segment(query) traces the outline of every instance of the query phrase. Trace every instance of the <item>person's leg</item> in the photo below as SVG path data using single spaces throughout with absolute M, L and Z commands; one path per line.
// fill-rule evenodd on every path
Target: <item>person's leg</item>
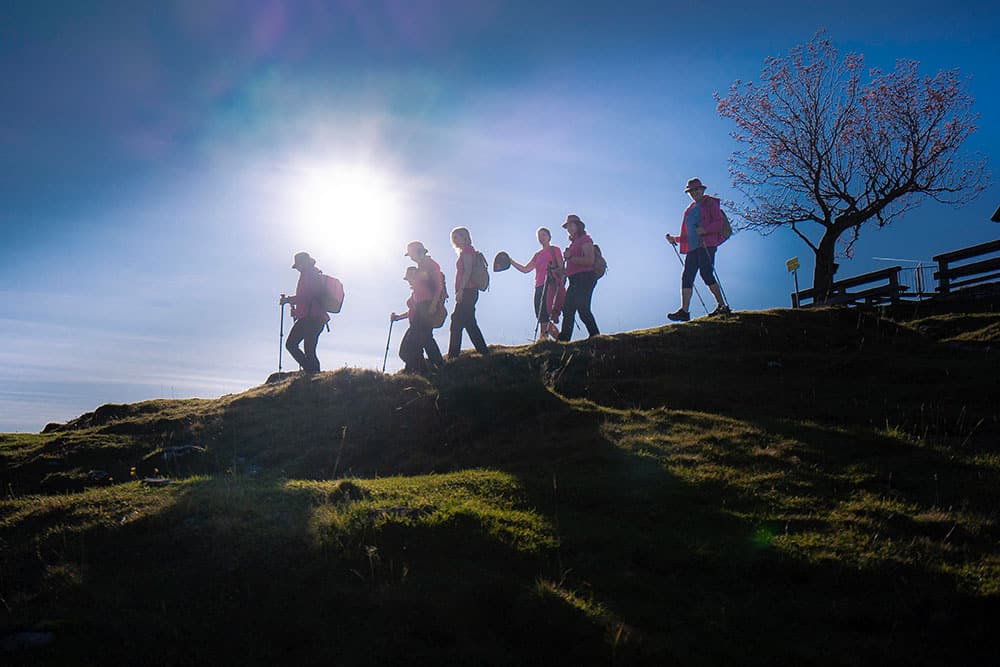
M 594 315 L 591 310 L 591 302 L 597 279 L 593 272 L 586 272 L 581 275 L 581 289 L 578 308 L 578 313 L 588 332 L 588 337 L 593 337 L 600 334 Z
M 567 290 L 564 304 L 562 317 L 563 317 L 562 325 L 558 340 L 566 342 L 571 341 L 577 308 L 577 301 L 579 297 L 579 289 L 578 278 L 580 274 L 575 274 L 569 277 L 569 285 Z
M 688 252 L 685 256 L 684 265 L 681 281 L 681 295 L 682 299 L 681 309 L 673 313 L 668 314 L 668 319 L 675 321 L 686 321 L 690 319 L 690 304 L 693 290 L 694 280 L 699 268 L 701 255 L 700 248 Z
M 469 334 L 470 340 L 477 351 L 482 355 L 487 355 L 489 351 L 483 335 L 477 322 L 475 316 L 475 306 L 478 300 L 479 290 L 473 288 L 465 290 L 465 295 L 462 302 L 469 304 L 469 308 L 468 317 L 465 323 L 465 327 Z
M 726 306 L 724 297 L 715 275 L 714 267 L 716 247 L 704 249 L 700 273 L 703 280 L 715 298 L 718 306 L 712 314 L 717 314 L 723 311 Z
M 307 326 L 305 319 L 298 319 L 293 325 L 289 332 L 286 342 L 285 347 L 296 361 L 303 370 L 306 366 L 306 356 L 298 346 L 306 336 Z
M 547 321 L 547 317 L 543 320 L 542 315 L 545 307 L 544 300 L 544 286 L 536 286 L 533 295 L 533 301 L 534 311 L 536 318 L 538 335 L 537 340 L 545 340 L 548 334 Z
M 398 354 L 400 358 L 404 363 L 404 367 L 403 371 L 408 373 L 415 372 L 415 366 L 414 362 L 415 356 L 415 333 L 413 323 L 404 334 L 400 343 Z
M 690 313 L 690 304 L 693 292 L 693 288 L 682 288 L 681 292 L 682 300 L 682 309 L 686 312 Z
M 305 362 L 303 365 L 303 369 L 308 372 L 312 372 L 316 373 L 320 372 L 320 363 L 316 353 L 318 343 L 318 339 L 326 323 L 317 318 L 312 320 L 308 320 L 309 326 L 306 331 L 306 335 L 303 341 Z
M 547 325 L 549 334 L 553 339 L 557 338 L 560 332 L 557 325 L 563 308 L 565 297 L 565 289 L 556 281 L 550 280 L 546 302 L 548 309 L 549 322 Z
M 439 347 L 433 335 L 433 326 L 431 320 L 431 315 L 433 308 L 433 303 L 428 302 L 419 302 L 414 305 L 414 316 L 411 322 L 411 328 L 414 332 L 414 344 L 420 352 L 421 357 L 426 350 L 427 358 L 431 366 L 439 367 L 445 364 Z
M 467 296 L 464 292 L 462 302 L 457 303 L 451 317 L 450 332 L 450 338 L 448 352 L 448 358 L 452 359 L 456 358 L 460 355 L 463 331 L 466 325 L 469 315 L 470 304 L 466 301 Z
M 723 296 L 717 282 L 707 286 L 715 298 L 717 302 L 717 306 L 723 306 L 725 305 Z

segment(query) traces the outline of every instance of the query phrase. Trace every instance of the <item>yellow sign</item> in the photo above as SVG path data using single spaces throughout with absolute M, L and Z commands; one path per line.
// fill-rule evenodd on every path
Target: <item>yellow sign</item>
M 786 267 L 789 272 L 794 272 L 800 265 L 797 257 L 794 257 L 786 261 Z

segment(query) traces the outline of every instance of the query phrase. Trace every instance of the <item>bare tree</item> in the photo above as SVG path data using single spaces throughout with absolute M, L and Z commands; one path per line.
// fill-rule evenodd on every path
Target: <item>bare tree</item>
M 826 298 L 833 280 L 837 250 L 849 257 L 864 225 L 883 227 L 927 198 L 958 206 L 973 200 L 987 184 L 986 161 L 981 155 L 960 156 L 962 143 L 975 131 L 978 117 L 957 70 L 942 70 L 932 77 L 920 77 L 916 61 L 898 60 L 892 73 L 871 69 L 863 82 L 863 57 L 854 53 L 841 57 L 820 31 L 807 44 L 794 47 L 786 56 L 765 59 L 760 84 L 735 81 L 726 97 L 716 94 L 718 112 L 738 126 L 731 135 L 743 146 L 732 155 L 730 169 L 735 187 L 745 196 L 745 203 L 735 206 L 744 226 L 766 234 L 788 225 L 815 253 L 814 287 L 818 289 L 818 302 Z

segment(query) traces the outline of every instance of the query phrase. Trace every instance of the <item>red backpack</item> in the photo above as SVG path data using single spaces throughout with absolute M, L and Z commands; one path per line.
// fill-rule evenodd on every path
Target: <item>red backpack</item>
M 318 300 L 321 306 L 326 312 L 333 313 L 339 313 L 342 307 L 345 295 L 342 282 L 336 277 L 321 274 L 322 289 Z

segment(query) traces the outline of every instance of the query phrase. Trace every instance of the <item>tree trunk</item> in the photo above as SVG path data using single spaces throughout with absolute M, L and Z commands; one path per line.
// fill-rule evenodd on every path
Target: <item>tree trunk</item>
M 839 233 L 829 228 L 822 238 L 818 247 L 815 252 L 814 280 L 813 285 L 815 292 L 814 303 L 819 304 L 826 302 L 830 295 L 836 270 L 838 265 L 834 262 L 836 243 Z

